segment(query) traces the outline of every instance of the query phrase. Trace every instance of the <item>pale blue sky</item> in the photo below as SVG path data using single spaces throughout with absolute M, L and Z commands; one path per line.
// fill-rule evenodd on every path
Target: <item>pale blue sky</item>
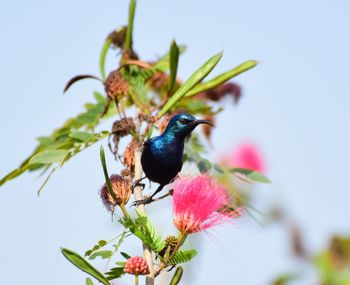
M 261 145 L 269 164 L 269 174 L 274 184 L 256 189 L 260 203 L 281 202 L 306 230 L 308 244 L 314 249 L 322 248 L 331 232 L 349 233 L 350 199 L 348 181 L 350 102 L 348 67 L 350 63 L 349 17 L 350 5 L 348 1 L 268 1 L 197 1 L 155 1 L 139 1 L 135 25 L 135 48 L 144 59 L 151 59 L 167 50 L 172 38 L 189 46 L 180 62 L 179 73 L 184 79 L 206 59 L 220 50 L 224 50 L 224 56 L 216 72 L 224 71 L 248 59 L 256 59 L 262 62 L 257 68 L 236 79 L 244 87 L 244 96 L 238 107 L 229 107 L 221 116 L 214 133 L 214 146 L 217 151 L 246 139 L 252 139 Z M 79 112 L 85 101 L 91 99 L 92 90 L 102 88 L 96 83 L 87 81 L 76 85 L 67 96 L 62 95 L 63 86 L 71 76 L 83 73 L 98 74 L 98 56 L 104 39 L 110 31 L 126 23 L 127 1 L 38 1 L 15 1 L 0 2 L 0 32 L 1 36 L 0 61 L 1 102 L 0 107 L 1 131 L 0 154 L 1 160 L 0 177 L 15 168 L 35 146 L 35 138 L 49 133 L 67 118 Z M 99 239 L 108 239 L 120 231 L 120 227 L 114 225 L 100 203 L 96 192 L 103 181 L 98 154 L 98 145 L 77 157 L 54 176 L 39 199 L 35 191 L 40 184 L 35 174 L 25 175 L 0 188 L 0 220 L 1 284 L 84 284 L 85 275 L 66 261 L 59 252 L 59 246 L 65 246 L 82 253 Z M 286 261 L 289 255 L 285 233 L 279 227 L 261 227 L 250 220 L 241 222 L 233 228 L 216 229 L 214 234 L 227 249 L 219 248 L 204 233 L 201 251 L 194 265 L 197 275 L 190 284 L 267 284 L 276 273 L 287 271 L 294 264 Z M 154 215 L 171 211 L 169 201 L 160 205 Z M 131 253 L 141 254 L 136 243 Z M 113 169 L 114 165 L 111 158 L 108 165 Z

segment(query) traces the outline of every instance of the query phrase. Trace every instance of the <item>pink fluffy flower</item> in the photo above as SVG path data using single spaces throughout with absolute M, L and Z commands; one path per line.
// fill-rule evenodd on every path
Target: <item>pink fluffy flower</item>
M 225 158 L 223 159 L 225 164 L 231 167 L 235 167 L 244 168 L 257 171 L 263 173 L 264 173 L 266 169 L 265 164 L 260 151 L 256 145 L 249 143 L 243 143 L 236 148 L 231 151 L 231 153 L 227 154 Z
M 222 223 L 232 218 L 238 217 L 241 213 L 241 209 L 237 209 L 235 210 L 227 206 L 229 203 L 229 198 L 225 188 L 206 175 L 203 174 L 195 177 L 182 177 L 176 180 L 173 184 L 173 205 L 174 223 L 178 230 L 186 234 L 198 232 Z

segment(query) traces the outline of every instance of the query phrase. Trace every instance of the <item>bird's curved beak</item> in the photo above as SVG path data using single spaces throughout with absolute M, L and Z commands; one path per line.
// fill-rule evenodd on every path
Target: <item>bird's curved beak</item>
M 200 124 L 205 124 L 215 127 L 215 125 L 209 121 L 207 120 L 197 120 L 193 121 L 193 124 L 196 126 Z

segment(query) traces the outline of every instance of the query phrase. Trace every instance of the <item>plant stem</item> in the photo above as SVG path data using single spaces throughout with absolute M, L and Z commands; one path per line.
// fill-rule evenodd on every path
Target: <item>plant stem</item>
M 124 204 L 122 202 L 119 206 L 121 209 L 125 217 L 128 217 L 129 215 L 126 209 Z
M 153 285 L 154 283 L 154 277 L 155 271 L 153 265 L 153 260 L 152 253 L 150 249 L 147 245 L 143 244 L 144 256 L 144 257 L 147 262 L 149 269 L 150 273 L 146 278 L 146 285 Z M 136 149 L 134 154 L 135 162 L 135 173 L 134 180 L 140 179 L 142 176 L 141 155 L 141 151 L 140 149 Z M 136 188 L 135 186 L 134 192 L 135 200 L 141 200 L 143 199 L 141 186 L 137 186 Z M 141 205 L 137 206 L 138 211 L 143 214 L 146 214 L 145 206 L 141 204 Z
M 135 285 L 138 285 L 139 284 L 138 280 L 139 282 L 139 275 L 135 275 Z

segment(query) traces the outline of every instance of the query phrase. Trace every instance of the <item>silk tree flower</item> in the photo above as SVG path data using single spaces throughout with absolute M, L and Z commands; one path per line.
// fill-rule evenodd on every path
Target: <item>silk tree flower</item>
M 173 186 L 173 222 L 179 231 L 184 234 L 188 234 L 202 231 L 223 223 L 228 221 L 241 215 L 243 209 L 233 209 L 228 206 L 230 202 L 229 196 L 224 187 L 205 174 L 195 176 L 181 177 L 174 181 Z
M 235 167 L 244 168 L 257 171 L 263 173 L 266 171 L 265 163 L 261 153 L 258 147 L 251 143 L 244 143 L 235 148 L 229 153 L 225 155 L 225 158 L 223 158 L 223 163 L 230 167 Z

